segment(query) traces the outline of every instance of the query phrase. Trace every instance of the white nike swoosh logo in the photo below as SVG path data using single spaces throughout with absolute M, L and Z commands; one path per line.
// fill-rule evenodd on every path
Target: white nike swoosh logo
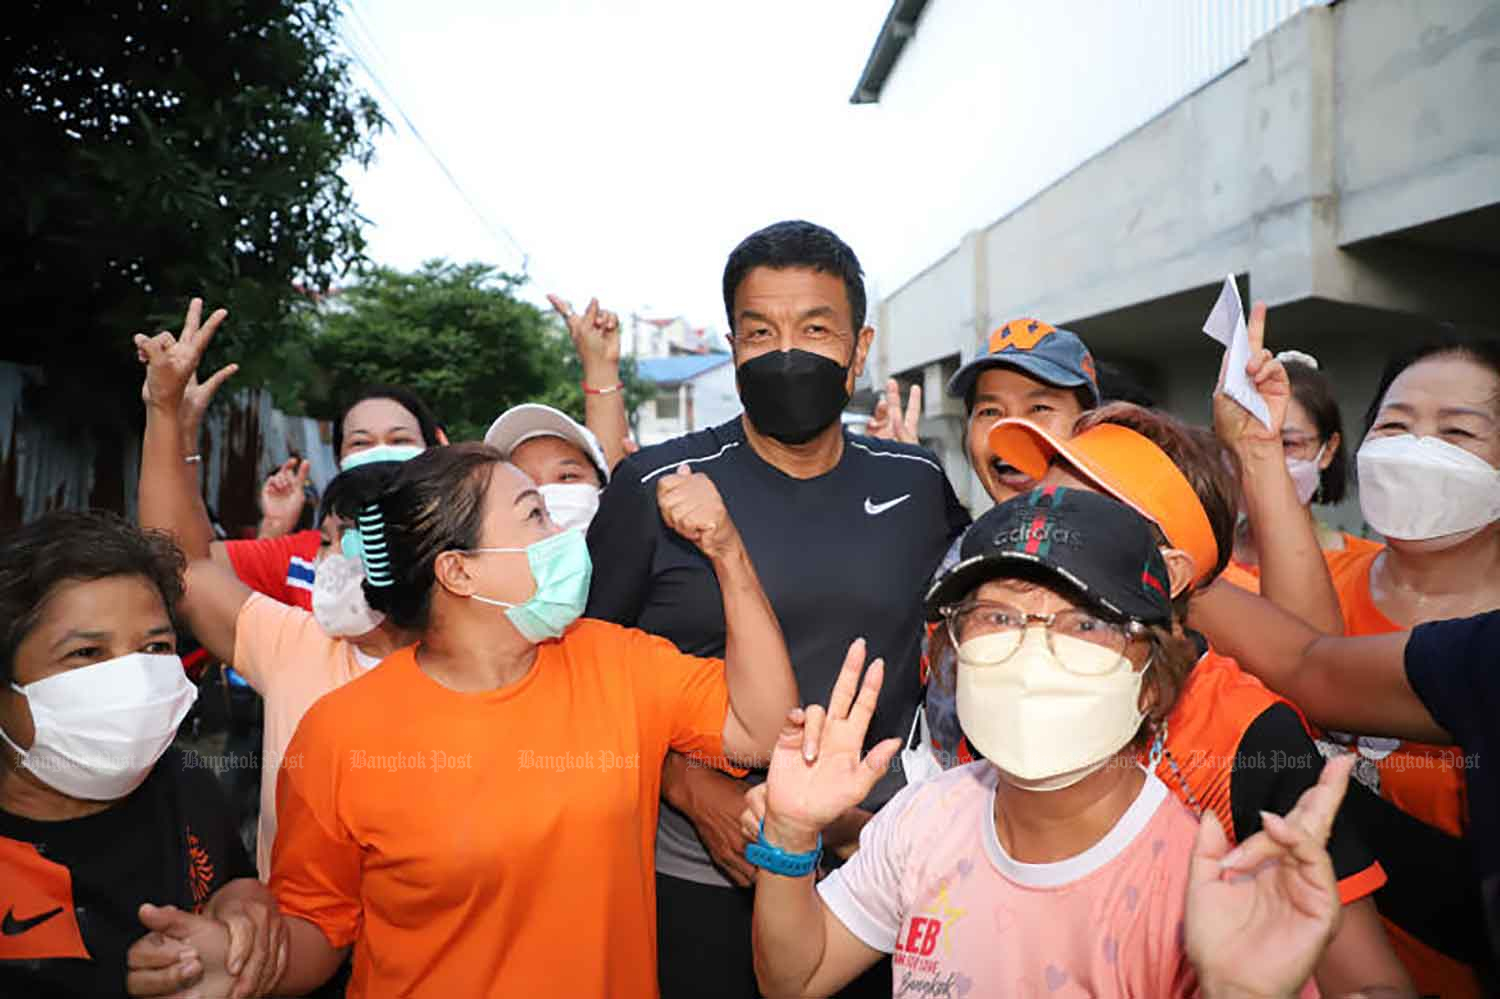
M 871 499 L 867 497 L 864 504 L 864 509 L 867 514 L 872 516 L 880 514 L 896 506 L 910 498 L 910 494 L 905 494 L 894 499 L 879 504 L 875 504 Z

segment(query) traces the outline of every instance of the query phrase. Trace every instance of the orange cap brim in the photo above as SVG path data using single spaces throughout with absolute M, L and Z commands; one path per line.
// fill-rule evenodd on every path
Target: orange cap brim
M 1030 421 L 1012 418 L 999 420 L 988 433 L 990 452 L 1037 481 L 1043 477 L 1056 454 L 1061 456 L 1085 479 L 1155 523 L 1173 547 L 1182 550 L 1194 560 L 1194 583 L 1204 583 L 1216 566 L 1219 553 L 1210 521 L 1192 485 L 1164 451 L 1143 435 L 1117 424 L 1099 424 L 1063 442 Z

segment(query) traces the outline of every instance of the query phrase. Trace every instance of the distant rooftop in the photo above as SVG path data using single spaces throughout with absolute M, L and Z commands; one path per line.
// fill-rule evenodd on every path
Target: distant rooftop
M 638 358 L 636 362 L 638 372 L 642 378 L 661 386 L 677 385 L 715 368 L 733 362 L 730 353 L 709 353 L 700 355 L 685 355 L 650 358 Z

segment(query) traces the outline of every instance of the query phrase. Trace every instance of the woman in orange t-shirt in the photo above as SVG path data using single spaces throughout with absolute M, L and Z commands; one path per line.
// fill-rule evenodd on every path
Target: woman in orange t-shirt
M 1367 436 L 1358 453 L 1361 505 L 1368 524 L 1387 538 L 1387 547 L 1328 556 L 1348 635 L 1370 635 L 1403 630 L 1425 622 L 1470 616 L 1500 607 L 1500 341 L 1432 344 L 1393 359 L 1385 371 L 1367 417 Z M 1470 966 L 1483 953 L 1482 916 L 1471 888 L 1460 839 L 1468 827 L 1464 782 L 1453 749 L 1387 739 L 1333 735 L 1330 741 L 1357 749 L 1361 759 L 1354 775 L 1394 808 L 1360 823 L 1391 879 L 1377 899 L 1420 992 L 1457 998 L 1481 992 Z
M 1381 547 L 1375 542 L 1334 528 L 1320 521 L 1312 511 L 1313 504 L 1332 505 L 1341 502 L 1347 493 L 1348 465 L 1344 444 L 1342 413 L 1326 376 L 1322 374 L 1315 358 L 1299 351 L 1285 351 L 1277 355 L 1286 370 L 1291 389 L 1281 433 L 1286 462 L 1299 498 L 1311 521 L 1320 546 L 1326 555 L 1348 551 L 1372 551 Z M 1224 577 L 1242 587 L 1259 593 L 1259 556 L 1256 541 L 1247 519 L 1237 525 L 1233 558 Z
M 656 993 L 653 845 L 662 761 L 670 748 L 713 766 L 763 765 L 797 693 L 780 628 L 712 481 L 684 470 L 663 479 L 657 495 L 664 520 L 712 560 L 723 592 L 728 644 L 723 662 L 685 656 L 663 639 L 600 621 L 580 620 L 592 570 L 582 534 L 558 530 L 530 479 L 482 443 L 428 450 L 404 464 L 391 485 L 357 520 L 370 604 L 422 639 L 311 707 L 293 738 L 281 770 L 271 886 L 291 931 L 286 970 L 274 994 L 301 995 L 323 984 L 353 948 L 349 996 L 650 996 Z

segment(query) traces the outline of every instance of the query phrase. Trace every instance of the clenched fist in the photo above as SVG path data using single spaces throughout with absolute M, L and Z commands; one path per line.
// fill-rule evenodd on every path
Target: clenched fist
M 741 539 L 712 480 L 707 475 L 692 472 L 685 462 L 672 474 L 663 476 L 658 485 L 658 505 L 664 522 L 675 531 L 693 543 L 711 560 L 725 558 L 741 548 Z

